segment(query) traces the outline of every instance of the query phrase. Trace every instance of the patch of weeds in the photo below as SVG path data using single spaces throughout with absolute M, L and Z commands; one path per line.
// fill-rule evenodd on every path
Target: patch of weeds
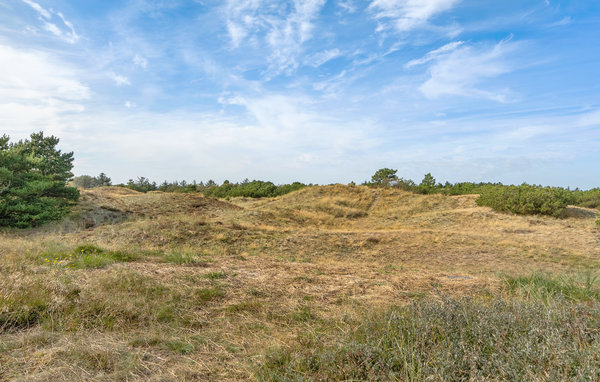
M 395 273 L 398 269 L 398 267 L 394 265 L 390 264 L 388 264 L 380 270 L 375 271 L 378 273 L 383 274 L 391 274 Z
M 299 322 L 307 322 L 316 319 L 316 317 L 312 312 L 310 307 L 306 305 L 302 305 L 299 307 L 290 314 L 290 318 L 294 321 Z
M 129 262 L 138 260 L 139 256 L 135 254 L 122 251 L 107 251 L 94 245 L 85 244 L 79 246 L 68 252 L 45 252 L 41 254 L 41 259 L 44 264 L 55 267 L 59 267 L 69 269 L 101 268 L 117 262 Z
M 200 303 L 204 303 L 219 299 L 224 297 L 226 293 L 221 286 L 215 286 L 210 288 L 198 288 L 194 290 L 194 296 L 196 301 Z
M 20 285 L 13 289 L 8 293 L 0 293 L 0 333 L 28 328 L 41 322 L 47 314 L 52 302 L 52 294 L 41 281 L 24 285 Z
M 259 301 L 253 300 L 248 300 L 238 303 L 227 306 L 227 310 L 232 313 L 239 313 L 246 312 L 257 313 L 261 311 L 262 305 Z
M 164 259 L 168 262 L 173 264 L 182 265 L 190 265 L 194 264 L 199 263 L 195 255 L 188 253 L 175 252 L 164 255 Z
M 192 344 L 188 342 L 180 340 L 174 339 L 176 340 L 170 340 L 165 343 L 166 347 L 171 350 L 180 354 L 187 354 L 191 353 L 195 350 L 195 346 Z
M 224 272 L 220 271 L 216 271 L 214 272 L 210 272 L 204 275 L 204 277 L 210 280 L 214 280 L 223 279 L 227 277 L 227 274 Z
M 521 297 L 544 301 L 548 301 L 558 297 L 573 301 L 586 301 L 593 300 L 600 301 L 600 284 L 598 280 L 598 276 L 591 272 L 587 272 L 579 275 L 570 277 L 543 273 L 538 272 L 531 275 L 514 277 L 512 276 L 503 276 L 503 280 L 508 291 Z
M 293 279 L 293 281 L 301 281 L 309 283 L 312 283 L 316 281 L 314 278 L 302 275 L 300 276 L 295 276 Z
M 248 290 L 248 294 L 252 295 L 251 296 L 259 298 L 266 297 L 267 294 L 263 291 L 255 288 L 251 288 Z

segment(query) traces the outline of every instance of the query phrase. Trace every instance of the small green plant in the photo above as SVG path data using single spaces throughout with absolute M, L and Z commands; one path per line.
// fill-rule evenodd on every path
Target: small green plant
M 596 221 L 596 225 L 600 227 L 600 213 L 596 215 L 597 219 Z
M 138 255 L 122 251 L 107 251 L 94 245 L 87 244 L 79 246 L 68 252 L 45 252 L 40 255 L 43 263 L 50 266 L 68 269 L 97 268 L 101 268 L 117 262 L 127 262 L 136 261 L 139 257 Z

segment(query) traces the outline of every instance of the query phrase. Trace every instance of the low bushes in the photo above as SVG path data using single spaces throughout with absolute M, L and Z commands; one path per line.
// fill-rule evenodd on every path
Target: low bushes
M 575 201 L 573 195 L 570 191 L 564 189 L 523 184 L 519 186 L 491 186 L 482 188 L 480 192 L 480 196 L 477 200 L 477 205 L 491 207 L 497 211 L 508 212 L 527 215 L 540 214 L 560 217 L 564 212 L 567 206 Z

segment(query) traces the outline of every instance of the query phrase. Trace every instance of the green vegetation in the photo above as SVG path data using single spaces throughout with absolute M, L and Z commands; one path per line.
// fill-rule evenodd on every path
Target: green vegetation
M 591 208 L 600 208 L 600 187 L 584 191 L 579 189 L 573 190 L 557 187 L 546 187 L 539 185 L 530 185 L 525 183 L 521 185 L 504 185 L 500 183 L 482 183 L 462 182 L 453 184 L 448 182 L 444 184 L 438 183 L 430 173 L 426 174 L 420 184 L 396 176 L 397 170 L 385 168 L 379 170 L 374 174 L 370 183 L 366 182 L 364 184 L 375 187 L 392 187 L 422 194 L 435 194 L 456 195 L 479 194 L 478 205 L 491 207 L 498 211 L 526 215 L 533 215 L 537 214 L 558 217 L 563 216 L 567 206 L 572 205 Z
M 84 188 L 86 189 L 91 188 L 105 186 L 111 186 L 112 184 L 111 180 L 105 173 L 101 173 L 96 177 L 86 175 L 78 176 L 74 178 L 70 183 L 73 187 Z
M 118 262 L 129 262 L 137 260 L 139 256 L 135 254 L 122 251 L 106 251 L 94 245 L 81 245 L 68 252 L 45 252 L 40 255 L 41 263 L 51 266 L 69 269 L 102 268 L 108 265 Z
M 573 191 L 575 199 L 575 204 L 583 207 L 594 208 L 600 208 L 600 188 L 594 188 L 586 191 L 578 190 Z
M 138 177 L 137 180 L 130 179 L 126 185 L 118 185 L 140 192 L 156 191 L 189 193 L 194 192 L 202 193 L 207 196 L 222 198 L 241 197 L 249 197 L 253 198 L 272 197 L 283 195 L 306 187 L 304 183 L 297 182 L 281 185 L 276 185 L 272 182 L 256 180 L 250 181 L 247 179 L 240 183 L 232 183 L 226 180 L 221 186 L 212 180 L 207 181 L 206 183 L 193 181 L 191 184 L 185 181 L 175 181 L 171 183 L 166 181 L 159 185 L 145 177 Z
M 378 186 L 389 186 L 393 184 L 399 180 L 396 174 L 397 170 L 386 168 L 377 170 L 371 179 L 372 184 Z
M 491 207 L 497 211 L 508 212 L 525 215 L 541 214 L 559 217 L 563 214 L 567 206 L 575 201 L 570 191 L 561 188 L 543 187 L 524 184 L 519 186 L 502 186 L 488 187 L 483 189 L 477 201 L 477 205 Z
M 548 301 L 558 298 L 562 298 L 572 301 L 589 301 L 593 300 L 600 301 L 600 286 L 598 280 L 598 276 L 593 275 L 590 271 L 576 277 L 557 276 L 543 273 L 536 273 L 525 276 L 504 276 L 503 278 L 508 292 L 527 299 L 533 299 L 541 301 Z
M 274 349 L 257 371 L 257 379 L 267 381 L 342 380 L 444 380 L 453 381 L 476 380 L 597 380 L 600 376 L 598 356 L 600 349 L 600 333 L 597 326 L 600 321 L 600 304 L 596 301 L 585 304 L 571 303 L 559 297 L 544 301 L 533 299 L 504 299 L 499 295 L 488 298 L 471 298 L 453 299 L 443 296 L 442 300 L 424 299 L 407 306 L 392 308 L 382 313 L 368 313 L 364 319 L 332 332 L 334 325 L 320 328 L 305 336 L 297 347 Z
M 24 228 L 37 226 L 49 221 L 61 219 L 68 211 L 68 207 L 78 200 L 79 192 L 74 188 L 65 186 L 67 182 L 72 176 L 73 153 L 62 153 L 56 147 L 60 140 L 53 136 L 47 137 L 41 132 L 31 134 L 30 139 L 22 140 L 15 143 L 9 143 L 9 137 L 5 135 L 0 138 L 0 226 Z
M 230 197 L 250 197 L 254 198 L 267 197 L 274 197 L 298 190 L 306 186 L 307 185 L 297 182 L 291 184 L 281 185 L 277 186 L 271 182 L 257 181 L 259 180 L 247 181 L 247 180 L 241 183 L 232 183 L 225 181 L 221 186 L 215 187 L 209 187 L 204 191 L 204 195 L 223 198 Z

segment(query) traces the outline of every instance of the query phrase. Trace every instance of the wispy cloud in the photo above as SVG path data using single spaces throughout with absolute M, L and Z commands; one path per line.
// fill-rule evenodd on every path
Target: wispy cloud
M 278 1 L 268 0 L 248 0 L 240 1 L 229 0 L 225 9 L 227 27 L 233 48 L 238 48 L 245 39 L 264 40 L 268 45 L 270 50 L 269 61 L 269 71 L 273 76 L 284 72 L 290 73 L 297 69 L 303 44 L 311 38 L 314 26 L 313 21 L 318 15 L 327 0 L 315 0 L 295 1 L 291 4 L 282 4 Z
M 331 60 L 336 58 L 342 56 L 342 52 L 339 49 L 335 48 L 319 52 L 307 58 L 306 63 L 308 65 L 315 67 L 315 68 L 320 66 Z
M 133 59 L 133 61 L 134 65 L 135 65 L 142 68 L 142 69 L 146 69 L 148 64 L 148 60 L 138 54 L 136 54 Z
M 486 98 L 502 102 L 507 100 L 507 90 L 495 91 L 485 90 L 480 87 L 481 83 L 487 79 L 494 78 L 513 70 L 506 57 L 516 49 L 516 43 L 504 40 L 491 47 L 475 47 L 466 45 L 460 41 L 451 43 L 428 53 L 424 57 L 408 62 L 405 67 L 409 68 L 432 62 L 428 69 L 429 78 L 418 88 L 427 98 L 435 98 L 448 95 L 453 95 L 482 98 Z
M 67 20 L 61 12 L 57 12 L 51 9 L 47 9 L 32 0 L 21 0 L 26 4 L 36 11 L 39 15 L 39 19 L 42 23 L 43 29 L 51 33 L 65 42 L 72 44 L 76 43 L 80 38 L 71 22 Z M 56 22 L 52 22 L 55 17 L 56 15 L 65 28 L 61 29 Z
M 337 5 L 345 11 L 349 13 L 355 13 L 357 10 L 357 6 L 353 0 L 337 0 Z
M 461 0 L 373 0 L 368 7 L 374 13 L 374 17 L 381 21 L 390 20 L 394 28 L 401 32 L 406 32 L 425 25 L 433 17 L 454 7 Z
M 109 75 L 116 85 L 119 86 L 127 85 L 127 86 L 131 85 L 131 83 L 129 79 L 125 76 L 116 74 L 117 73 L 111 72 Z
M 421 65 L 431 61 L 439 58 L 439 57 L 456 49 L 465 43 L 462 41 L 455 41 L 457 42 L 452 42 L 445 45 L 440 48 L 434 50 L 429 52 L 422 58 L 409 61 L 405 66 L 406 68 L 410 68 L 414 66 Z

